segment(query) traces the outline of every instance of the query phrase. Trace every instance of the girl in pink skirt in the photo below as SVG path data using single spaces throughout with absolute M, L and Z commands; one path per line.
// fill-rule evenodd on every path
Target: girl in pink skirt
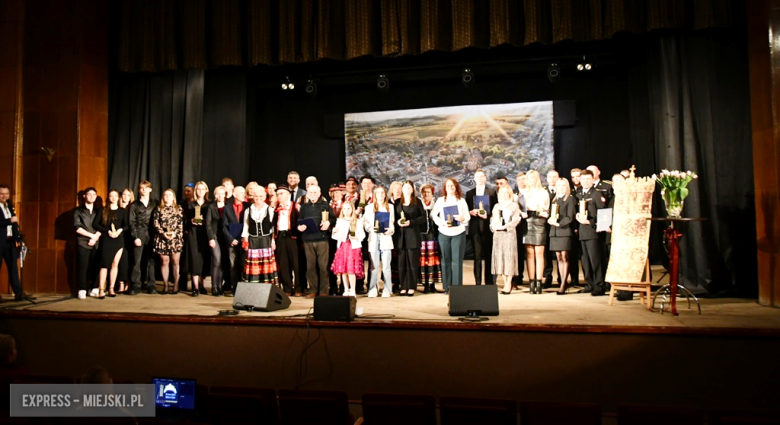
M 343 296 L 356 296 L 355 291 L 356 278 L 364 278 L 364 263 L 362 257 L 361 241 L 365 238 L 365 231 L 358 221 L 357 215 L 354 206 L 352 202 L 344 202 L 337 223 L 333 229 L 332 238 L 338 242 L 338 247 L 333 262 L 331 270 L 343 283 L 345 290 Z

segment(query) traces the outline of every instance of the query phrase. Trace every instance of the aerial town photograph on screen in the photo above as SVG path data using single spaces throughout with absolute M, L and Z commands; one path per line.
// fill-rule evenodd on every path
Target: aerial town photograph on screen
M 538 170 L 543 177 L 554 165 L 553 136 L 553 101 L 512 104 L 472 105 L 408 110 L 355 113 L 345 114 L 345 139 L 347 176 L 373 175 L 378 183 L 387 186 L 393 181 L 412 180 L 419 187 L 426 183 L 433 183 L 438 192 L 447 178 L 455 178 L 465 191 L 474 187 L 473 172 L 478 169 L 484 170 L 490 183 L 505 175 L 512 184 L 518 171 Z

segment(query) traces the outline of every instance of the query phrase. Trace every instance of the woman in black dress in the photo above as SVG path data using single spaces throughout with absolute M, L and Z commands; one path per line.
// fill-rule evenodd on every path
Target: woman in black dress
M 527 220 L 527 225 L 524 230 L 523 240 L 526 250 L 527 269 L 529 277 L 531 294 L 542 294 L 542 278 L 544 267 L 544 251 L 548 236 L 547 230 L 545 225 L 549 216 L 550 199 L 548 191 L 542 187 L 539 173 L 533 169 L 526 174 L 528 188 L 523 197 L 526 207 L 525 212 L 521 212 L 522 217 Z
M 212 286 L 211 291 L 213 296 L 223 296 L 223 283 L 222 248 L 224 244 L 222 233 L 221 221 L 225 205 L 226 191 L 225 186 L 217 186 L 214 191 L 215 200 L 208 204 L 205 214 L 205 224 L 208 242 L 211 252 L 211 278 Z
M 556 197 L 553 199 L 551 207 L 551 216 L 548 220 L 550 226 L 550 251 L 555 252 L 558 265 L 558 272 L 561 277 L 561 286 L 557 292 L 558 296 L 566 293 L 567 281 L 569 274 L 569 259 L 573 241 L 574 233 L 571 225 L 575 217 L 577 206 L 577 202 L 571 194 L 571 189 L 567 178 L 560 178 L 555 185 L 555 189 Z
M 187 238 L 186 242 L 188 254 L 188 270 L 192 279 L 192 295 L 196 296 L 200 293 L 206 294 L 204 283 L 205 277 L 210 275 L 210 267 L 211 262 L 206 260 L 211 258 L 211 250 L 205 224 L 205 217 L 208 205 L 208 194 L 209 190 L 207 185 L 204 181 L 200 181 L 195 184 L 194 192 L 195 196 L 193 201 L 188 204 L 185 213 L 185 227 Z
M 394 235 L 394 247 L 398 253 L 398 266 L 400 281 L 400 295 L 413 296 L 417 285 L 417 280 L 420 275 L 420 263 L 421 233 L 422 229 L 426 228 L 427 216 L 420 201 L 417 197 L 414 185 L 411 181 L 406 181 L 402 187 L 402 196 L 395 204 L 395 218 L 397 226 Z
M 120 262 L 124 249 L 124 232 L 128 225 L 127 215 L 125 210 L 119 206 L 120 194 L 115 190 L 110 190 L 108 197 L 109 205 L 98 210 L 92 226 L 101 233 L 99 245 L 101 252 L 100 257 L 99 290 L 98 298 L 105 299 L 106 279 L 110 275 L 108 289 L 110 298 L 116 296 L 114 289 L 118 274 Z
M 120 261 L 118 275 L 119 286 L 118 293 L 124 293 L 128 287 L 124 284 L 130 280 L 130 266 L 131 256 L 133 252 L 135 238 L 132 235 L 130 231 L 123 232 L 124 248 Z M 128 231 L 129 229 L 129 212 L 130 206 L 135 200 L 134 194 L 132 190 L 126 187 L 121 193 L 120 197 L 119 206 L 125 211 L 128 218 Z

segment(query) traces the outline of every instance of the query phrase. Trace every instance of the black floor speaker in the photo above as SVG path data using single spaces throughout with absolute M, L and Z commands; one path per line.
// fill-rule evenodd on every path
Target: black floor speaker
M 349 296 L 317 296 L 314 300 L 314 320 L 319 321 L 351 321 L 355 319 L 356 303 L 356 298 Z
M 291 302 L 288 296 L 282 289 L 277 286 L 272 284 L 239 282 L 236 289 L 233 304 L 233 308 L 238 310 L 257 311 L 270 312 L 285 309 L 289 307 Z
M 496 285 L 471 285 L 467 286 L 457 285 L 449 288 L 449 316 L 495 316 L 499 315 L 498 292 Z

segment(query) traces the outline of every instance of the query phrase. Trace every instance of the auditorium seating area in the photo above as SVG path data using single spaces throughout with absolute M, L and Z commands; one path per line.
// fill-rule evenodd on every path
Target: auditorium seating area
M 331 391 L 292 390 L 199 385 L 196 390 L 197 406 L 195 413 L 179 421 L 196 424 L 262 424 L 285 425 L 321 424 L 346 425 L 358 424 L 369 425 L 480 425 L 612 425 L 645 425 L 656 424 L 673 425 L 780 424 L 780 410 L 705 410 L 687 406 L 649 406 L 637 405 L 619 406 L 616 411 L 606 410 L 596 404 L 576 403 L 537 402 L 441 396 L 438 400 L 432 395 L 388 394 L 371 393 L 363 394 L 361 400 L 350 400 L 346 392 Z M 82 424 L 86 423 L 117 424 L 135 423 L 144 424 L 162 424 L 171 422 L 157 418 L 10 418 L 7 410 L 0 414 L 0 424 L 23 424 L 34 423 L 57 424 Z M 43 376 L 25 376 L 14 379 L 13 383 L 73 383 L 74 379 L 67 377 Z M 115 383 L 132 383 L 125 380 L 116 380 Z M 0 394 L 7 401 L 8 393 Z

